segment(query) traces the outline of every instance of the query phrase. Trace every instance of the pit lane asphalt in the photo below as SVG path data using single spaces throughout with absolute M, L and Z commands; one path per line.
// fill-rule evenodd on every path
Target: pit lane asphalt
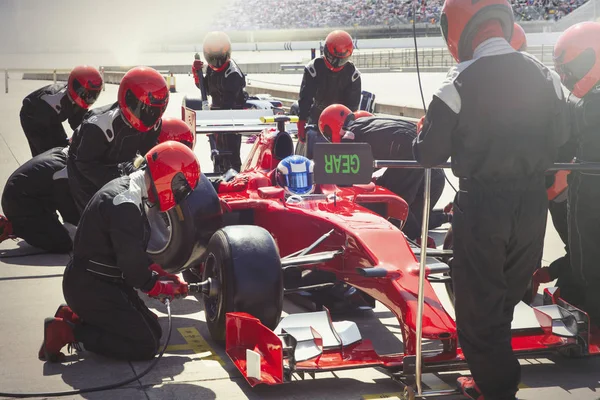
M 43 318 L 51 316 L 62 301 L 61 277 L 69 256 L 43 254 L 21 241 L 6 241 L 0 245 L 0 291 L 4 299 L 0 304 L 0 392 L 38 392 L 61 391 L 108 384 L 129 378 L 146 367 L 147 363 L 133 363 L 117 362 L 86 352 L 69 356 L 67 362 L 60 364 L 42 363 L 36 357 L 42 338 Z M 315 378 L 276 387 L 258 387 L 251 390 L 221 348 L 210 340 L 205 324 L 201 303 L 192 297 L 173 302 L 174 328 L 170 347 L 164 358 L 149 375 L 121 389 L 68 397 L 92 399 L 305 399 L 348 399 L 397 398 L 392 394 L 400 392 L 400 387 L 379 370 L 369 369 L 318 374 Z M 598 359 L 566 359 L 558 357 L 523 360 L 523 382 L 526 387 L 519 392 L 519 399 L 598 399 L 600 363 Z M 4 94 L 3 81 L 0 87 L 0 188 L 17 166 L 30 158 L 29 148 L 21 129 L 18 115 L 23 96 L 49 82 L 10 80 L 10 94 Z M 380 304 L 375 310 L 338 318 L 356 320 L 363 336 L 371 339 L 378 352 L 401 352 L 400 330 L 391 313 Z M 179 116 L 182 95 L 187 91 L 196 90 L 189 76 L 179 76 L 178 93 L 172 94 L 167 115 Z M 563 246 L 549 221 L 544 258 L 547 262 L 563 254 Z M 424 382 L 434 388 L 443 389 L 452 386 L 459 373 L 425 374 Z M 204 171 L 211 172 L 208 141 L 200 136 L 196 149 Z M 108 104 L 116 100 L 117 86 L 108 85 L 98 101 L 98 105 Z M 148 306 L 159 314 L 163 330 L 168 326 L 164 307 L 156 301 L 148 300 Z M 438 205 L 445 205 L 453 196 L 452 189 L 447 188 Z M 284 306 L 287 313 L 304 311 L 289 302 Z M 246 153 L 250 145 L 243 145 Z

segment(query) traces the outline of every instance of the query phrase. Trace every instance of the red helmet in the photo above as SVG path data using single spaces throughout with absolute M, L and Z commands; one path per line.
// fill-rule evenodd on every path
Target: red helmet
M 219 31 L 211 32 L 204 38 L 203 49 L 204 56 L 210 68 L 216 71 L 223 71 L 227 66 L 231 56 L 231 43 L 227 34 Z
M 359 110 L 359 111 L 354 112 L 354 118 L 355 120 L 360 118 L 367 117 L 373 117 L 373 114 L 367 111 L 363 110 Z
M 160 120 L 168 104 L 169 96 L 169 92 L 166 81 L 162 75 L 152 68 L 146 67 L 135 67 L 127 72 L 122 79 L 119 87 L 118 96 L 118 102 L 124 118 L 132 127 L 141 132 L 146 132 L 153 128 Z
M 68 95 L 75 104 L 84 109 L 88 109 L 98 98 L 102 89 L 103 81 L 102 77 L 97 69 L 91 66 L 84 65 L 75 67 L 71 72 L 69 76 L 67 88 Z
M 145 157 L 147 165 L 147 169 L 151 176 L 152 186 L 149 190 L 149 196 L 154 202 L 158 203 L 160 211 L 165 212 L 169 210 L 184 200 L 194 189 L 198 183 L 201 172 L 199 162 L 191 149 L 180 143 L 172 141 L 168 141 L 157 145 L 148 152 Z
M 515 50 L 520 51 L 527 51 L 527 43 L 526 36 L 525 32 L 521 26 L 514 22 L 514 27 L 513 34 L 511 39 L 510 44 Z
M 514 17 L 511 5 L 508 0 L 480 0 L 476 1 L 456 0 L 446 0 L 443 7 L 440 22 L 441 31 L 450 52 L 457 62 L 465 61 L 471 59 L 473 54 L 472 44 L 479 26 L 486 21 L 495 19 L 499 21 L 503 30 L 504 36 L 507 41 L 511 38 L 514 27 Z
M 559 38 L 554 48 L 554 63 L 556 72 L 559 74 L 563 83 L 576 97 L 581 98 L 585 96 L 589 91 L 597 85 L 600 80 L 600 23 L 594 22 L 584 22 L 575 25 L 567 29 Z
M 161 143 L 168 141 L 174 141 L 179 142 L 187 146 L 193 150 L 195 145 L 195 135 L 191 131 L 189 126 L 183 120 L 171 117 L 163 117 L 162 120 L 161 132 L 158 138 L 158 142 Z
M 335 143 L 341 142 L 342 134 L 342 130 L 350 124 L 355 118 L 355 116 L 348 107 L 340 104 L 334 104 L 325 108 L 321 114 L 319 120 L 319 129 L 328 141 Z
M 353 41 L 351 36 L 346 32 L 341 30 L 337 30 L 330 33 L 326 38 L 323 53 L 326 66 L 331 70 L 335 72 L 340 71 L 349 60 L 353 52 Z

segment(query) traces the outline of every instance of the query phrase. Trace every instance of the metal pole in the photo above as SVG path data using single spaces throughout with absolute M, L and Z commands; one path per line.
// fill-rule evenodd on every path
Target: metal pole
M 422 395 L 422 382 L 421 378 L 422 368 L 422 330 L 424 299 L 424 292 L 425 272 L 427 252 L 429 215 L 430 209 L 430 195 L 431 169 L 427 168 L 425 171 L 423 218 L 421 232 L 421 247 L 419 271 L 418 306 L 417 310 L 416 333 L 416 372 L 415 376 L 418 395 Z
M 9 77 L 8 73 L 8 69 L 5 69 L 5 93 L 7 93 L 9 92 L 8 83 Z
M 57 73 L 55 68 L 53 71 L 53 79 L 55 85 L 57 82 Z
M 549 171 L 557 171 L 561 170 L 580 171 L 590 171 L 588 172 L 596 171 L 596 172 L 600 171 L 600 162 L 588 162 L 580 163 L 574 162 L 576 163 L 555 163 L 546 170 Z M 376 168 L 398 168 L 421 169 L 426 169 L 416 161 L 404 160 L 374 160 L 373 165 Z M 434 168 L 438 168 L 451 169 L 451 162 L 447 162 L 433 167 Z

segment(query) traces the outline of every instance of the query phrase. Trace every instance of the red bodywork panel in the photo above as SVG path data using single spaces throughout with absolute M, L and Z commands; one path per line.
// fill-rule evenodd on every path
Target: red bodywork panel
M 405 201 L 386 189 L 373 184 L 338 187 L 334 185 L 320 185 L 315 193 L 324 195 L 319 199 L 306 200 L 296 204 L 286 204 L 283 190 L 274 186 L 272 172 L 281 160 L 274 155 L 274 145 L 277 135 L 276 129 L 267 129 L 259 136 L 249 154 L 240 174 L 248 177 L 248 184 L 244 191 L 219 194 L 225 205 L 224 209 L 231 212 L 253 210 L 253 223 L 270 231 L 277 244 L 282 258 L 306 247 L 333 228 L 335 232 L 313 252 L 344 249 L 343 255 L 313 268 L 335 273 L 338 279 L 365 292 L 386 306 L 397 317 L 403 336 L 404 354 L 378 355 L 368 339 L 341 349 L 326 350 L 317 358 L 297 363 L 293 371 L 323 371 L 372 366 L 402 369 L 404 356 L 415 355 L 418 275 L 419 264 L 403 233 L 384 218 L 362 206 L 374 203 L 386 203 L 388 215 L 404 222 L 408 214 L 408 206 Z M 283 382 L 284 359 L 280 339 L 257 319 L 243 313 L 230 313 L 227 317 L 227 353 L 252 386 L 259 383 L 278 384 Z M 423 338 L 444 341 L 444 350 L 437 354 L 424 358 L 424 364 L 455 363 L 463 360 L 463 355 L 457 345 L 456 323 L 444 309 L 430 283 L 426 280 L 423 325 Z M 532 353 L 574 343 L 575 339 L 558 337 L 546 330 L 541 329 L 513 334 L 513 347 L 516 353 Z M 246 376 L 245 349 L 253 350 L 261 354 L 261 381 Z M 387 269 L 388 274 L 381 278 L 365 277 L 356 272 L 358 267 L 365 268 L 375 267 Z

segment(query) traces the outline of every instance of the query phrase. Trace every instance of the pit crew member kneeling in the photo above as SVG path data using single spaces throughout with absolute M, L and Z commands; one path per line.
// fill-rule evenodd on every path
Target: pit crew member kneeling
M 370 144 L 374 159 L 382 160 L 414 160 L 412 149 L 412 142 L 416 136 L 416 127 L 414 123 L 396 118 L 386 118 L 376 117 L 364 111 L 352 112 L 346 106 L 339 104 L 328 106 L 319 117 L 319 129 L 327 140 L 332 143 L 349 142 L 361 142 Z M 404 199 L 409 206 L 409 214 L 403 230 L 409 239 L 413 240 L 420 239 L 423 203 L 424 173 L 422 169 L 389 168 L 376 178 L 376 184 L 385 187 Z M 431 190 L 431 210 L 441 196 L 445 185 L 445 176 L 442 169 L 434 169 L 432 173 Z M 437 210 L 430 215 L 429 229 L 434 229 L 449 221 L 449 215 L 441 210 Z
M 67 163 L 70 189 L 76 205 L 81 213 L 92 196 L 104 185 L 122 174 L 131 172 L 132 168 L 126 165 L 126 169 L 122 170 L 118 165 L 130 162 L 138 154 L 146 154 L 156 143 L 161 130 L 161 118 L 168 104 L 169 92 L 165 79 L 155 69 L 144 67 L 136 67 L 127 72 L 121 80 L 118 93 L 118 101 L 114 104 L 98 108 L 89 112 L 81 125 L 74 133 Z
M 300 89 L 298 104 L 299 109 L 298 116 L 299 120 L 297 124 L 299 142 L 295 154 L 302 154 L 301 147 L 306 143 L 306 156 L 312 159 L 312 144 L 322 138 L 316 127 L 322 112 L 327 106 L 334 104 L 343 104 L 352 111 L 358 111 L 361 95 L 361 74 L 350 60 L 354 48 L 352 38 L 347 32 L 339 30 L 330 33 L 325 40 L 324 55 L 311 61 L 306 65 Z M 306 124 L 315 125 L 314 129 L 306 130 Z
M 78 66 L 71 71 L 67 84 L 57 83 L 46 86 L 31 93 L 24 99 L 20 114 L 21 124 L 29 145 L 33 157 L 55 147 L 65 147 L 69 142 L 62 122 L 67 120 L 73 131 L 80 125 L 88 109 L 99 97 L 103 84 L 102 75 L 92 66 Z
M 68 305 L 60 306 L 53 318 L 47 318 L 44 323 L 44 340 L 39 353 L 40 360 L 59 361 L 62 357 L 61 349 L 67 344 L 81 345 L 86 350 L 109 357 L 130 361 L 151 359 L 157 352 L 162 331 L 156 316 L 145 305 L 134 289 L 139 289 L 151 297 L 172 299 L 187 294 L 187 285 L 176 276 L 165 272 L 159 265 L 153 263 L 145 251 L 151 233 L 145 207 L 159 207 L 161 212 L 166 212 L 184 200 L 197 184 L 200 176 L 200 166 L 193 152 L 181 143 L 167 141 L 151 149 L 145 156 L 146 166 L 128 176 L 118 178 L 105 185 L 91 200 L 83 215 L 75 237 L 73 257 L 65 271 L 63 281 L 63 293 Z
M 459 178 L 460 189 L 453 204 L 454 255 L 451 272 L 455 296 L 455 306 L 458 340 L 473 377 L 459 377 L 457 386 L 467 398 L 493 400 L 515 399 L 520 379 L 520 366 L 511 347 L 511 324 L 515 307 L 523 297 L 535 269 L 541 262 L 548 208 L 548 201 L 545 184 L 545 172 L 553 163 L 558 148 L 568 141 L 568 111 L 558 76 L 533 57 L 515 50 L 508 44 L 513 32 L 514 16 L 508 0 L 484 0 L 473 2 L 446 0 L 442 10 L 442 32 L 451 53 L 459 64 L 450 70 L 444 83 L 434 94 L 419 134 L 414 143 L 415 158 L 426 167 L 436 166 L 451 158 L 453 172 Z
M 21 238 L 31 245 L 53 253 L 66 253 L 72 250 L 72 236 L 79 221 L 80 215 L 71 195 L 67 173 L 67 159 L 68 147 L 52 149 L 33 158 L 21 166 L 9 177 L 2 194 L 2 208 L 5 216 L 0 215 L 0 242 L 8 238 Z M 188 125 L 180 119 L 166 117 L 162 119 L 161 132 L 158 139 L 159 143 L 171 140 L 180 142 L 194 150 L 195 136 Z M 59 221 L 57 211 L 62 218 L 64 224 Z

